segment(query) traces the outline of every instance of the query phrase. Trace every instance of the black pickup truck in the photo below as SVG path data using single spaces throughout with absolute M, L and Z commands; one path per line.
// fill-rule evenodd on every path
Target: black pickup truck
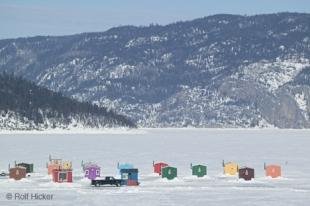
M 3 171 L 0 172 L 0 177 L 4 177 L 9 175 Z
M 122 182 L 122 180 L 120 179 L 115 179 L 114 177 L 108 176 L 103 179 L 96 179 L 91 181 L 91 185 L 98 187 L 102 186 L 103 185 L 114 185 L 118 187 L 121 186 Z

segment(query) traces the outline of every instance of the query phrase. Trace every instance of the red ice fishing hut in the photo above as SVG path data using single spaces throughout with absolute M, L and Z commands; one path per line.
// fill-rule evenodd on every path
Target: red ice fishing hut
M 169 166 L 167 163 L 161 162 L 155 163 L 153 160 L 153 163 L 154 173 L 158 173 L 157 174 L 161 175 L 162 168 Z
M 9 178 L 11 178 L 17 180 L 21 180 L 21 179 L 26 177 L 26 169 L 25 167 L 17 166 L 16 166 L 12 168 L 11 169 L 9 165 Z
M 274 164 L 268 165 L 264 164 L 264 167 L 266 176 L 268 176 L 272 178 L 277 178 L 281 176 L 281 166 L 279 165 L 272 165 Z
M 62 183 L 63 182 L 71 182 L 69 183 L 73 182 L 72 174 L 72 170 L 66 170 L 58 169 L 54 169 L 52 173 L 53 181 L 54 182 Z

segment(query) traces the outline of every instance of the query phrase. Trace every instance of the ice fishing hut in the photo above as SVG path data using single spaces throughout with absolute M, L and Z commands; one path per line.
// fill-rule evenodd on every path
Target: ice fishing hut
M 52 173 L 52 178 L 53 182 L 61 183 L 66 182 L 70 183 L 73 182 L 72 170 L 71 169 L 65 170 L 60 168 L 58 169 L 54 169 Z
M 85 177 L 92 180 L 98 178 L 96 177 L 100 177 L 100 172 L 101 168 L 96 164 L 91 162 L 83 163 L 83 160 L 82 162 L 82 166 L 84 173 Z
M 242 167 L 244 168 L 240 168 L 239 171 L 239 179 L 243 179 L 247 181 L 252 180 L 250 179 L 254 178 L 254 169 L 252 168 L 246 167 Z
M 130 169 L 121 169 L 120 172 L 122 181 L 123 179 L 122 184 L 124 185 L 131 186 L 135 186 L 139 185 L 138 178 L 138 169 L 134 168 Z
M 238 172 L 239 168 L 238 164 L 233 162 L 229 162 L 225 163 L 224 159 L 222 163 L 224 174 L 227 175 L 236 175 Z
M 271 178 L 276 178 L 281 176 L 281 166 L 277 165 L 268 165 L 264 164 L 264 167 L 266 176 L 273 177 Z
M 197 165 L 192 165 L 191 163 L 192 175 L 199 177 L 205 177 L 203 176 L 207 175 L 207 166 L 199 164 Z
M 163 167 L 161 171 L 161 174 L 162 178 L 168 178 L 166 179 L 171 180 L 177 177 L 177 168 L 169 166 L 165 166 L 167 167 Z
M 122 164 L 118 163 L 117 166 L 117 168 L 119 171 L 120 174 L 121 169 L 133 169 L 134 168 L 133 164 L 127 163 L 120 163 Z
M 167 163 L 161 162 L 155 163 L 153 160 L 153 165 L 154 173 L 156 173 L 160 175 L 162 174 L 162 168 L 169 166 Z
M 52 155 L 49 155 L 49 163 L 47 163 L 48 173 L 50 176 L 53 172 L 53 170 L 58 170 L 56 169 L 62 168 L 62 159 L 54 159 L 50 156 Z
M 11 169 L 9 165 L 9 178 L 11 178 L 17 180 L 21 180 L 21 179 L 26 177 L 26 168 L 21 166 L 16 166 L 12 168 Z
M 21 163 L 16 164 L 15 162 L 15 166 L 19 166 L 27 168 L 26 169 L 26 173 L 33 173 L 34 171 L 33 167 L 34 169 L 34 165 L 32 164 L 21 162 L 23 163 Z

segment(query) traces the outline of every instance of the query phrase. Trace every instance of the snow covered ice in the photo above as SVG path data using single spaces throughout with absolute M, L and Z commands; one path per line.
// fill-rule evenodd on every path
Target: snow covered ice
M 309 205 L 310 199 L 310 161 L 309 157 L 310 137 L 310 130 L 287 130 L 269 129 L 261 130 L 225 129 L 140 129 L 136 131 L 85 133 L 42 133 L 38 132 L 28 133 L 4 133 L 0 134 L 0 170 L 7 170 L 8 164 L 20 161 L 34 163 L 34 169 L 36 173 L 29 178 L 18 181 L 4 178 L 0 178 L 0 205 L 161 205 L 278 205 Z M 131 163 L 139 169 L 139 175 L 140 187 L 104 187 L 96 188 L 90 186 L 90 182 L 83 177 L 81 165 L 81 160 L 97 162 L 101 167 L 101 176 L 118 175 L 116 163 Z M 56 158 L 62 158 L 73 162 L 74 179 L 72 184 L 68 183 L 53 183 L 47 175 L 46 163 L 50 154 Z M 240 180 L 235 177 L 227 177 L 222 174 L 222 160 L 236 162 L 241 166 L 247 166 L 255 168 L 255 179 L 248 182 Z M 166 162 L 178 168 L 178 178 L 171 181 L 163 179 L 152 173 L 152 160 Z M 6 193 L 44 193 L 53 195 L 53 200 L 6 200 Z M 264 176 L 263 162 L 279 164 L 282 166 L 282 178 L 272 179 Z M 206 164 L 208 168 L 208 175 L 202 179 L 191 176 L 190 163 L 197 164 Z

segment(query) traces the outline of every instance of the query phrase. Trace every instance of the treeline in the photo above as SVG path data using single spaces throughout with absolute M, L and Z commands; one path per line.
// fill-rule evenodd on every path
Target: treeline
M 65 127 L 75 122 L 83 125 L 87 127 L 116 127 L 120 126 L 125 127 L 135 127 L 135 123 L 126 117 L 118 114 L 103 107 L 99 107 L 87 102 L 81 102 L 64 96 L 60 93 L 49 90 L 43 87 L 38 86 L 31 82 L 27 81 L 20 77 L 5 73 L 0 73 L 0 111 L 2 116 L 6 115 L 9 111 L 18 114 L 20 120 L 30 121 L 37 125 L 44 125 L 44 127 L 59 127 L 57 126 Z

